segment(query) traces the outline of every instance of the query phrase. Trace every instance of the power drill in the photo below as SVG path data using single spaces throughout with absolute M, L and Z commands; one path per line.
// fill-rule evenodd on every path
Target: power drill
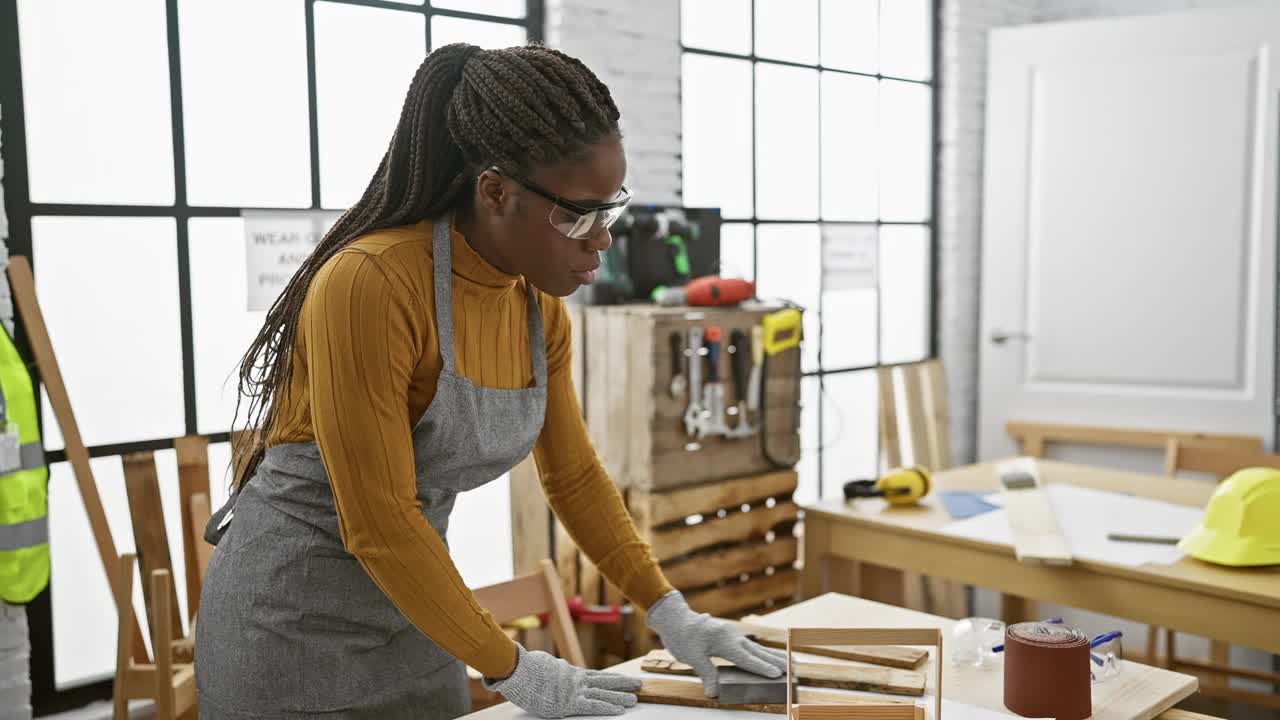
M 927 495 L 931 488 L 930 475 L 925 468 L 917 466 L 906 468 L 899 468 L 877 479 L 853 480 L 844 484 L 843 491 L 846 500 L 852 500 L 856 498 L 881 497 L 892 505 L 910 505 Z

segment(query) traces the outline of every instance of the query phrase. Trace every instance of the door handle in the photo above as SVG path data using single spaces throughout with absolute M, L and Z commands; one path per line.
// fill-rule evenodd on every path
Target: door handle
M 1003 345 L 1010 340 L 1030 341 L 1031 335 L 1025 332 L 1019 331 L 1006 331 L 999 328 L 995 328 L 991 331 L 990 340 L 994 344 L 999 345 Z

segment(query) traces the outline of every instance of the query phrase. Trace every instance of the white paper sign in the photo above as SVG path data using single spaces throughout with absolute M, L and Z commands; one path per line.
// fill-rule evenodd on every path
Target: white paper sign
M 829 225 L 822 228 L 822 286 L 824 291 L 842 290 L 873 289 L 877 288 L 878 235 L 874 226 L 837 226 Z
M 342 213 L 335 211 L 301 210 L 256 211 L 242 211 L 246 246 L 247 290 L 247 310 L 252 311 L 266 311 L 277 298 L 306 258 Z

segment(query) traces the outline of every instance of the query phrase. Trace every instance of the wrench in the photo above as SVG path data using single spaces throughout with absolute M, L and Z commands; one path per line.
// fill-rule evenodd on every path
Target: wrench
M 687 437 L 697 436 L 701 438 L 704 419 L 701 401 L 701 361 L 700 353 L 703 341 L 703 332 L 701 327 L 691 327 L 688 332 L 688 350 L 689 354 L 688 369 L 688 387 L 689 402 L 683 419 Z

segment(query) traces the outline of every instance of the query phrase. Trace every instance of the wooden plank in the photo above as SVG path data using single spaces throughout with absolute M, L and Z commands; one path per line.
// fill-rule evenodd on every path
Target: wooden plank
M 208 439 L 201 436 L 186 436 L 175 440 L 174 445 L 177 457 L 179 482 L 180 511 L 184 556 L 184 576 L 187 590 L 188 622 L 194 620 L 198 610 L 202 584 L 203 568 L 208 565 L 199 563 L 200 546 L 205 544 L 202 538 L 204 527 L 194 527 L 191 502 L 194 495 L 203 494 L 205 498 L 205 508 L 209 506 L 210 484 L 208 461 Z
M 1041 484 L 1035 461 L 1019 459 L 1001 464 L 999 472 L 1002 476 L 1009 472 L 1022 471 L 1035 477 L 1035 486 L 1015 489 L 1001 487 L 1002 504 L 1008 517 L 1016 557 L 1021 562 L 1035 562 L 1053 565 L 1071 565 L 1072 556 L 1059 527 L 1048 497 Z
M 597 307 L 584 308 L 584 350 L 588 353 L 585 359 L 586 368 L 584 381 L 587 389 L 584 403 L 588 432 L 594 447 L 601 456 L 601 463 L 605 462 L 604 454 L 606 449 L 609 416 L 606 411 L 611 372 L 615 363 L 594 361 L 600 353 L 608 353 L 607 309 Z M 613 470 L 606 463 L 606 471 Z M 618 477 L 610 473 L 616 482 Z
M 159 570 L 172 574 L 171 556 L 166 532 L 157 474 L 153 452 L 139 452 L 125 455 L 122 459 L 133 533 L 142 576 L 147 581 L 143 583 L 144 600 L 150 616 L 155 618 L 160 600 L 152 595 L 154 584 L 150 581 Z M 159 616 L 172 622 L 168 632 L 175 637 L 182 637 L 184 633 L 179 613 L 174 612 Z M 164 599 L 170 608 L 178 607 L 175 586 L 170 582 L 166 584 L 172 597 Z
M 813 705 L 799 704 L 792 707 L 792 717 L 796 720 L 914 720 L 922 715 L 921 709 L 912 707 L 881 704 L 863 704 L 853 705 L 845 704 L 840 706 L 828 705 Z
M 604 388 L 608 431 L 604 451 L 606 467 L 613 479 L 625 479 L 629 477 L 630 461 L 631 434 L 638 429 L 639 418 L 633 418 L 629 392 L 632 354 L 624 351 L 634 343 L 628 335 L 628 315 L 619 309 L 611 308 L 606 314 L 606 327 L 607 347 L 625 349 L 620 353 L 615 353 L 614 358 L 617 363 L 611 372 L 608 386 Z
M 71 465 L 94 539 L 103 571 L 113 589 L 117 581 L 117 553 L 90 464 L 88 450 L 84 445 L 36 293 L 33 275 L 28 259 L 20 254 L 9 257 L 8 275 L 17 313 L 22 322 L 39 374 L 39 380 L 43 384 L 60 431 L 64 439 L 65 455 Z M 144 640 L 135 614 L 132 633 L 132 657 L 143 664 L 149 660 Z
M 211 508 L 208 494 L 198 493 L 191 497 L 189 513 L 192 519 L 191 536 L 187 539 L 193 549 L 194 557 L 188 561 L 193 566 L 197 577 L 197 594 L 202 586 L 202 580 L 213 555 L 214 547 L 205 541 L 203 537 L 204 528 L 211 517 Z M 193 628 L 195 616 L 190 617 Z
M 551 527 L 552 517 L 543 493 L 533 456 L 529 455 L 509 472 L 510 514 L 511 518 L 513 574 L 520 575 L 533 572 L 539 568 L 541 560 L 551 558 Z
M 117 628 L 116 667 L 113 686 L 113 718 L 126 718 L 128 714 L 128 699 L 127 684 L 133 669 L 133 661 L 130 655 L 130 639 L 136 631 L 136 618 L 133 612 L 132 598 L 135 557 L 132 553 L 120 557 L 110 582 L 117 610 Z M 129 607 L 128 613 L 122 610 Z
M 1208 473 L 1222 479 L 1243 468 L 1254 467 L 1280 468 L 1280 456 L 1251 450 L 1243 450 L 1195 444 L 1171 438 L 1166 451 L 1166 475 L 1175 476 L 1178 470 Z
M 770 498 L 780 498 L 790 496 L 798 485 L 798 474 L 792 470 L 783 470 L 658 493 L 638 491 L 632 496 L 632 505 L 648 503 L 648 520 L 653 528 L 694 515 L 708 513 L 724 508 L 733 508 Z
M 901 369 L 902 374 L 906 421 L 911 442 L 911 455 L 913 464 L 932 469 L 936 468 L 936 460 L 930 453 L 930 447 L 926 430 L 928 419 L 925 413 L 923 393 L 919 374 L 915 367 L 909 366 Z
M 675 451 L 653 458 L 651 472 L 644 476 L 634 476 L 628 486 L 657 490 L 687 486 L 720 478 L 757 474 L 774 468 L 764 456 L 759 444 L 760 436 L 756 435 L 754 441 L 718 442 L 708 443 L 698 452 Z M 800 434 L 789 427 L 775 431 L 771 426 L 768 441 L 771 452 L 777 457 L 793 457 L 800 451 Z
M 1175 438 L 1186 442 L 1262 452 L 1262 439 L 1256 435 L 1234 434 L 1202 433 L 1149 429 L 1141 429 L 1035 422 L 1013 420 L 1006 422 L 1006 431 L 1012 438 L 1039 437 L 1048 442 L 1164 449 L 1169 438 Z
M 910 696 L 922 696 L 925 689 L 925 675 L 921 672 L 868 665 L 855 665 L 796 661 L 793 666 L 798 683 L 804 685 L 849 690 L 858 690 Z M 642 660 L 642 670 L 649 673 L 695 676 L 696 672 L 691 666 L 678 662 L 667 650 L 652 650 Z M 731 662 L 718 658 L 713 658 L 713 663 L 718 666 L 733 666 Z
M 689 590 L 706 586 L 722 580 L 760 571 L 768 567 L 786 566 L 791 568 L 798 555 L 798 539 L 792 536 L 778 538 L 773 542 L 757 541 L 738 546 L 696 554 L 663 566 L 663 573 L 672 586 L 681 590 Z
M 173 636 L 170 629 L 175 622 L 180 629 L 181 624 L 176 609 L 176 603 L 170 600 L 177 595 L 168 568 L 158 568 L 152 573 L 145 573 L 143 577 L 149 579 L 150 590 L 149 595 L 156 599 L 151 608 L 150 627 L 155 658 L 156 685 L 153 697 L 156 703 L 156 717 L 160 720 L 172 720 L 175 716 L 173 685 L 173 662 L 171 648 Z M 144 559 L 143 568 L 147 567 Z
M 789 501 L 776 504 L 773 508 L 764 507 L 745 512 L 733 512 L 722 518 L 711 518 L 695 525 L 653 532 L 651 548 L 656 559 L 663 561 L 685 555 L 699 549 L 720 543 L 762 538 L 778 525 L 796 520 L 799 508 L 795 503 Z
M 902 465 L 901 446 L 898 431 L 892 367 L 881 366 L 876 369 L 879 401 L 879 433 L 882 456 L 882 464 L 891 469 Z
M 712 589 L 686 594 L 686 600 L 691 608 L 698 612 L 704 612 L 717 616 L 729 616 L 756 607 L 772 599 L 794 596 L 798 590 L 799 580 L 799 573 L 793 570 L 784 570 L 768 575 L 760 575 L 743 582 L 731 583 Z
M 941 361 L 935 358 L 920 364 L 920 371 L 923 375 L 922 386 L 924 397 L 926 416 L 929 420 L 926 426 L 926 432 L 934 463 L 929 469 L 937 471 L 950 468 L 952 464 L 952 454 L 949 431 L 949 416 L 944 369 Z
M 616 347 L 636 349 L 637 342 L 644 352 L 626 352 L 617 365 L 625 365 L 625 378 L 616 391 L 624 397 L 629 425 L 621 442 L 627 453 L 626 474 L 616 480 L 622 486 L 631 487 L 637 484 L 637 479 L 651 478 L 653 470 L 654 440 L 655 425 L 653 419 L 657 402 L 664 401 L 679 406 L 679 418 L 671 420 L 669 424 L 673 434 L 678 433 L 675 449 L 682 449 L 686 440 L 682 419 L 688 399 L 687 390 L 683 399 L 670 398 L 670 350 L 667 332 L 658 337 L 651 317 L 634 314 L 621 314 L 616 323 L 620 329 L 614 339 L 621 344 Z M 659 351 L 657 361 L 646 362 L 655 345 Z M 657 377 L 666 375 L 667 379 L 666 387 L 657 388 Z
M 928 658 L 928 651 L 918 648 L 890 646 L 813 646 L 800 645 L 794 648 L 795 652 L 812 654 L 906 669 L 915 669 Z M 740 631 L 756 640 L 760 644 L 776 648 L 786 648 L 786 629 L 770 627 L 753 622 L 757 618 L 745 617 L 738 625 Z
M 700 708 L 727 709 L 776 714 L 785 714 L 784 704 L 722 706 L 717 699 L 705 697 L 701 682 L 655 678 L 642 678 L 642 687 L 635 693 L 639 702 Z M 800 702 L 808 704 L 891 704 L 915 707 L 914 703 L 887 699 L 862 697 L 828 691 L 801 688 L 797 694 Z
M 940 631 L 935 628 L 820 628 L 798 627 L 792 628 L 788 632 L 794 646 L 833 645 L 933 645 L 941 641 Z

